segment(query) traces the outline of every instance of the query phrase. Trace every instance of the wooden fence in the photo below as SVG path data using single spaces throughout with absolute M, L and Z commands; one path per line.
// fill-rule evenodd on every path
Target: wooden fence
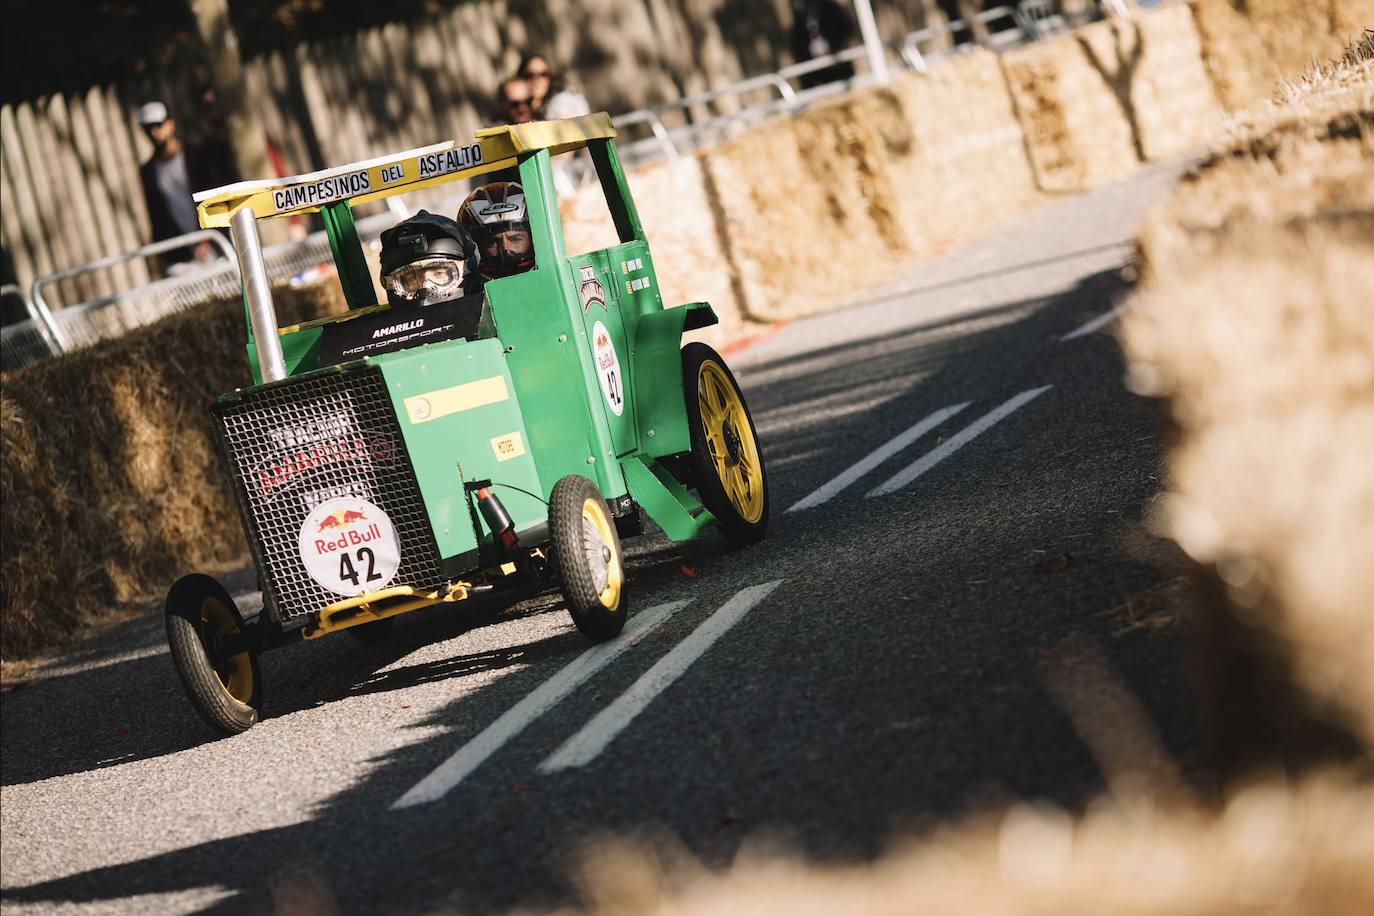
M 428 20 L 388 25 L 251 59 L 244 65 L 247 95 L 292 174 L 468 134 L 489 118 L 489 103 L 501 78 L 514 71 L 521 48 L 539 48 L 600 110 L 624 111 L 726 85 L 792 63 L 788 42 L 791 0 L 498 0 L 460 6 Z M 138 105 L 153 98 L 167 102 L 182 134 L 198 133 L 195 100 L 199 79 L 185 71 L 126 85 L 95 87 L 80 95 L 53 96 L 0 108 L 0 238 L 19 284 L 27 291 L 35 278 L 138 247 L 151 239 L 137 168 L 152 152 L 135 119 Z M 149 281 L 148 265 L 138 261 L 61 283 L 53 296 L 61 305 L 84 301 Z M 933 0 L 901 0 L 883 5 L 880 27 L 891 40 L 927 22 Z

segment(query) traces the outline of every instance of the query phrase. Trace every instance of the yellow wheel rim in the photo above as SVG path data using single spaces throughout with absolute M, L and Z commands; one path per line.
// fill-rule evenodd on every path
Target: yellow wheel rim
M 603 606 L 612 611 L 618 608 L 623 580 L 623 571 L 618 548 L 607 516 L 599 501 L 591 498 L 584 500 L 582 511 L 583 547 L 598 593 L 598 598 Z
M 234 701 L 247 704 L 253 695 L 253 674 L 250 654 L 246 651 L 221 660 L 219 653 L 214 650 L 221 640 L 240 631 L 234 613 L 218 598 L 208 597 L 203 600 L 201 608 L 201 619 L 212 666 L 222 687 Z
M 757 443 L 742 400 L 722 367 L 709 359 L 701 365 L 698 377 L 698 396 L 703 434 L 715 472 L 731 504 L 742 519 L 751 524 L 760 521 L 764 508 L 763 476 Z

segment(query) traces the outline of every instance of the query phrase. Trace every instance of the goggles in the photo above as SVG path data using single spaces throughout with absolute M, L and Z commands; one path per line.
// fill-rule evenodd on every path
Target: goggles
M 389 294 L 400 299 L 420 301 L 445 301 L 461 295 L 465 271 L 464 262 L 448 257 L 428 257 L 406 264 L 392 270 L 384 279 L 384 284 Z

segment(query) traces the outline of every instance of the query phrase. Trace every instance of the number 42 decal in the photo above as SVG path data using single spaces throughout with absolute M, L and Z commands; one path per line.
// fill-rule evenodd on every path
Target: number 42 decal
M 608 396 L 614 408 L 623 405 L 623 395 L 621 394 L 619 374 L 613 370 L 608 370 L 605 375 Z
M 355 588 L 361 583 L 359 573 L 349 552 L 345 551 L 340 556 L 340 562 L 339 577 L 341 582 L 347 582 Z M 369 582 L 380 580 L 384 577 L 375 570 L 376 562 L 373 550 L 368 547 L 361 547 L 356 550 L 357 564 L 359 569 L 366 558 L 366 573 L 364 581 Z

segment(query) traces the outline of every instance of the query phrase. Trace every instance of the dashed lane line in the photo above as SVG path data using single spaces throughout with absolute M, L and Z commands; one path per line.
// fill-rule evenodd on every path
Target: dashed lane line
M 894 455 L 908 447 L 923 435 L 966 408 L 971 401 L 938 410 L 892 439 L 790 507 L 787 511 L 790 512 L 813 508 L 824 503 L 884 462 Z
M 1091 333 L 1117 319 L 1128 308 L 1128 303 L 1122 303 L 1106 313 L 1098 316 L 1072 331 L 1060 337 L 1060 342 L 1065 342 Z
M 618 638 L 589 648 L 501 716 L 392 804 L 392 809 L 400 809 L 437 801 L 450 791 L 494 753 L 622 653 L 636 644 L 690 601 L 682 600 L 654 606 L 630 618 Z
M 782 579 L 742 589 L 646 672 L 624 693 L 599 713 L 540 764 L 540 772 L 549 773 L 590 763 L 665 689 L 669 686 L 708 650 L 710 646 L 782 583 Z
M 868 493 L 869 497 L 889 494 L 904 487 L 1002 420 L 1052 387 L 1048 386 L 1023 391 L 975 421 Z

